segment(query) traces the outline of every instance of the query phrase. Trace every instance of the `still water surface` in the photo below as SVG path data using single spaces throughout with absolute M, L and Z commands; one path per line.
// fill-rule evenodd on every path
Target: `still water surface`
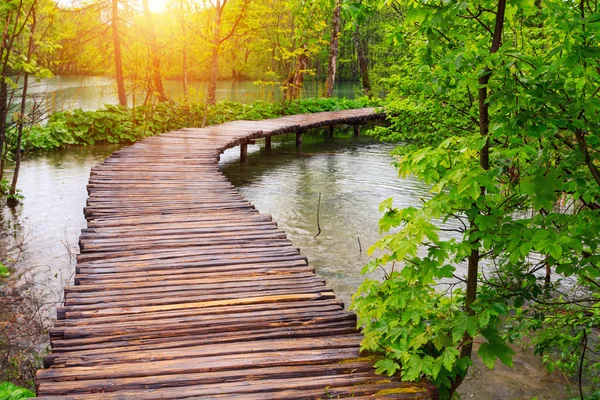
M 32 156 L 23 161 L 20 170 L 18 186 L 24 197 L 22 204 L 13 212 L 7 208 L 3 208 L 3 222 L 17 232 L 16 244 L 22 247 L 17 269 L 35 282 L 36 287 L 44 296 L 51 311 L 54 304 L 62 299 L 63 286 L 71 281 L 74 273 L 75 257 L 78 251 L 77 245 L 80 232 L 86 225 L 83 213 L 87 197 L 86 187 L 91 168 L 119 148 L 115 145 L 105 146 L 98 145 L 78 148 Z M 11 253 L 15 259 L 19 253 L 18 249 L 13 248 Z
M 387 198 L 394 197 L 394 204 L 400 207 L 419 206 L 423 197 L 427 197 L 429 188 L 420 181 L 413 179 L 398 179 L 396 170 L 391 164 L 394 160 L 389 154 L 394 145 L 377 143 L 367 135 L 355 139 L 349 135 L 331 140 L 324 139 L 323 133 L 318 133 L 314 136 L 305 137 L 301 148 L 297 149 L 293 138 L 280 142 L 270 154 L 265 154 L 264 149 L 257 145 L 247 164 L 241 165 L 235 157 L 235 150 L 227 152 L 222 156 L 221 168 L 229 179 L 261 213 L 271 214 L 293 243 L 300 248 L 309 261 L 334 289 L 337 295 L 348 305 L 350 297 L 363 279 L 359 272 L 370 259 L 366 250 L 379 238 L 378 221 L 382 214 L 379 210 L 379 203 Z M 317 238 L 317 212 L 321 195 L 319 221 L 322 232 Z
M 80 108 L 87 110 L 95 110 L 100 108 L 105 104 L 118 104 L 115 79 L 101 76 L 57 76 L 33 84 L 28 93 L 39 98 L 44 98 L 46 102 L 46 108 L 49 112 Z M 227 100 L 245 103 L 249 103 L 257 100 L 270 101 L 276 101 L 281 99 L 281 91 L 278 86 L 267 86 L 254 84 L 253 81 L 229 81 L 223 80 L 217 82 L 217 101 Z M 344 81 L 335 83 L 333 96 L 338 97 L 353 98 L 360 85 L 356 82 Z M 191 81 L 189 85 L 189 95 L 192 102 L 201 101 L 205 98 L 207 89 L 207 81 Z M 180 102 L 183 98 L 183 90 L 181 81 L 175 80 L 164 80 L 165 93 L 173 100 Z M 323 89 L 323 83 L 316 81 L 307 81 L 300 95 L 305 98 L 319 96 Z M 138 105 L 144 102 L 144 93 L 137 93 L 134 99 L 129 93 L 128 100 L 130 107 L 134 102 Z

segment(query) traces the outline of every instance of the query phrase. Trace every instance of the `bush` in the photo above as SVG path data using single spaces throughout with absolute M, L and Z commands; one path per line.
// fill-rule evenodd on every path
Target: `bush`
M 258 120 L 296 114 L 332 111 L 381 105 L 374 100 L 364 99 L 351 100 L 335 98 L 317 98 L 281 103 L 273 103 L 258 101 L 250 104 L 246 104 L 224 101 L 211 106 L 200 104 L 187 105 L 170 102 L 141 106 L 131 109 L 113 105 L 105 105 L 105 108 L 94 111 L 85 111 L 78 109 L 52 114 L 45 125 L 35 125 L 23 135 L 22 151 L 50 150 L 70 145 L 84 145 L 100 143 L 131 143 L 144 138 L 184 127 L 198 127 L 218 124 L 235 120 Z
M 11 400 L 15 400 L 26 399 L 36 397 L 34 393 L 27 389 L 19 387 L 9 382 L 2 382 L 0 385 L 0 399 Z

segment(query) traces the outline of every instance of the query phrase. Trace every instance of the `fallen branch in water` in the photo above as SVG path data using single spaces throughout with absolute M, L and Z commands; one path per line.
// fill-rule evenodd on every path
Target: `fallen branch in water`
M 321 233 L 320 220 L 319 222 L 320 208 L 321 196 L 321 192 L 319 192 L 319 196 L 317 214 L 317 220 L 318 232 L 314 237 L 315 240 Z

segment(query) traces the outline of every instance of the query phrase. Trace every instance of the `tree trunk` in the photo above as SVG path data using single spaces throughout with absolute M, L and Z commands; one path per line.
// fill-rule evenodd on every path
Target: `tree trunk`
M 185 22 L 183 0 L 180 0 L 179 4 L 180 6 L 181 17 L 182 39 L 183 40 L 182 47 L 182 61 L 183 87 L 184 101 L 187 105 L 188 101 L 188 91 L 189 87 L 188 80 L 188 60 L 187 37 L 187 28 Z
M 188 71 L 188 63 L 187 44 L 185 40 L 185 36 L 184 35 L 184 40 L 182 52 L 182 66 L 183 82 L 183 86 L 184 102 L 188 104 L 188 93 L 189 89 L 188 76 L 189 72 Z
M 356 50 L 359 67 L 361 82 L 363 90 L 366 95 L 370 97 L 372 94 L 371 84 L 370 81 L 368 67 L 368 62 L 363 45 L 360 39 L 359 28 L 357 24 L 353 37 L 354 42 Z
M 0 180 L 4 179 L 3 178 L 4 168 L 4 157 L 1 156 L 4 154 L 4 147 L 6 144 L 6 132 L 8 113 L 8 85 L 2 77 L 0 77 Z
M 167 100 L 164 90 L 162 81 L 160 64 L 160 60 L 157 42 L 153 24 L 151 12 L 149 6 L 148 0 L 143 0 L 143 6 L 147 24 L 149 45 L 151 54 L 152 66 L 152 74 L 153 88 L 159 101 L 162 102 Z
M 218 67 L 218 63 L 220 47 L 220 43 L 214 43 L 213 45 L 211 57 L 210 74 L 208 86 L 207 104 L 212 105 L 216 104 L 216 87 L 218 75 L 219 68 Z
M 122 106 L 127 106 L 127 101 L 125 89 L 122 62 L 121 46 L 119 32 L 119 12 L 118 10 L 119 0 L 112 0 L 112 31 L 114 51 L 115 71 L 117 84 L 119 103 Z
M 305 71 L 307 67 L 308 63 L 308 56 L 304 48 L 303 51 L 298 57 L 296 67 L 290 75 L 286 81 L 285 88 L 285 98 L 288 100 L 293 100 L 298 99 L 300 95 L 300 91 L 303 85 Z
M 9 194 L 10 196 L 7 201 L 7 204 L 12 207 L 16 206 L 19 203 L 15 196 L 17 192 L 17 184 L 19 175 L 21 158 L 21 149 L 22 137 L 25 123 L 26 105 L 28 91 L 29 73 L 25 71 L 24 76 L 24 82 L 21 96 L 20 115 L 17 127 L 17 139 L 15 151 L 15 164 L 12 182 Z M 32 22 L 30 26 L 30 31 L 27 54 L 27 63 L 30 65 L 34 49 L 35 39 L 34 37 L 37 22 L 36 13 L 36 5 L 34 4 L 31 12 Z
M 486 138 L 486 142 L 480 152 L 479 156 L 480 166 L 485 170 L 489 170 L 489 151 L 490 145 L 488 136 L 489 134 L 489 113 L 488 90 L 487 86 L 491 76 L 492 70 L 486 67 L 483 74 L 479 79 L 479 83 L 480 87 L 478 91 L 479 109 L 479 127 L 480 135 Z M 479 251 L 480 239 L 472 239 L 471 244 L 472 249 L 468 261 L 468 269 L 466 286 L 465 309 L 470 315 L 474 315 L 475 311 L 471 307 L 472 303 L 476 300 L 477 294 L 477 276 L 479 268 L 480 256 Z M 490 52 L 492 54 L 497 52 L 501 44 L 506 4 L 506 0 L 498 0 L 495 24 Z M 461 349 L 460 357 L 471 357 L 473 346 L 473 338 L 466 331 L 463 338 L 463 345 Z M 476 215 L 480 212 L 475 203 L 472 206 L 471 216 L 469 219 L 469 230 L 474 234 L 477 230 L 477 226 L 475 222 Z M 452 386 L 451 390 L 453 393 L 462 382 L 464 377 L 458 377 Z M 481 186 L 481 195 L 485 196 L 485 188 Z
M 341 0 L 336 0 L 332 18 L 331 40 L 330 45 L 328 61 L 328 67 L 324 97 L 330 97 L 332 96 L 335 80 L 337 65 L 337 59 L 339 51 L 339 40 L 341 21 L 340 15 L 341 9 Z
M 221 40 L 221 23 L 222 9 L 221 2 L 217 0 L 215 10 L 213 33 L 212 51 L 211 56 L 210 73 L 208 87 L 207 104 L 212 105 L 216 104 L 216 87 L 219 69 L 218 63 Z

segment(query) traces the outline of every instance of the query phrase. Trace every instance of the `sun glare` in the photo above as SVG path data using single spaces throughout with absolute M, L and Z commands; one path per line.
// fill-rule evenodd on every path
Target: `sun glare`
M 166 7 L 167 1 L 169 0 L 148 0 L 149 4 L 149 7 L 152 12 L 160 13 L 163 12 Z

